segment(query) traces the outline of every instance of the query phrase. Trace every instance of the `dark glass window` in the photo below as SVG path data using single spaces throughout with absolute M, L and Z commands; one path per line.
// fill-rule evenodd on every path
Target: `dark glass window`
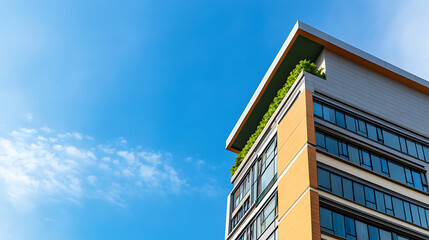
M 384 194 L 378 191 L 375 191 L 376 202 L 377 210 L 384 213 L 386 212 L 384 197 Z
M 418 156 L 418 158 L 424 161 L 425 160 L 423 150 L 423 148 L 421 144 L 416 143 L 417 152 Z
M 326 189 L 330 191 L 331 189 L 330 178 L 330 174 L 329 172 L 322 169 L 318 168 L 317 172 L 318 176 L 318 181 L 319 187 L 325 188 Z
M 418 207 L 419 211 L 419 215 L 421 223 L 421 227 L 422 226 L 426 228 L 428 228 L 428 224 L 427 219 L 425 215 L 425 209 L 424 209 L 420 207 Z
M 343 184 L 344 198 L 345 198 L 351 201 L 354 201 L 353 192 L 353 186 L 352 181 L 351 181 L 347 179 L 343 178 L 342 180 Z
M 400 143 L 401 149 L 402 152 L 407 153 L 408 151 L 407 152 L 406 140 L 402 137 L 398 138 L 400 139 Z
M 371 169 L 371 163 L 370 156 L 368 152 L 364 150 L 361 150 L 362 156 L 362 165 L 367 168 Z
M 349 239 L 356 239 L 356 235 L 355 222 L 354 220 L 348 217 L 345 217 L 345 226 L 346 238 Z
M 359 240 L 407 240 L 409 239 L 397 235 L 396 233 L 392 232 L 361 222 L 349 217 L 343 215 L 334 211 L 321 207 L 320 209 L 320 213 L 321 231 L 329 233 L 348 239 Z
M 384 230 L 380 229 L 380 240 L 390 240 L 394 239 L 392 237 L 392 233 Z
M 345 116 L 342 112 L 336 111 L 336 121 L 337 125 L 338 125 L 345 128 Z
M 414 171 L 412 171 L 413 181 L 414 183 L 414 187 L 419 189 L 422 190 L 423 190 L 423 187 L 421 179 L 421 175 L 418 173 Z
M 424 146 L 411 140 L 398 135 L 392 132 L 367 122 L 361 119 L 344 113 L 331 107 L 326 106 L 318 102 L 314 102 L 314 115 L 322 118 L 339 126 L 344 127 L 349 130 L 390 147 L 408 154 L 421 160 L 429 162 L 429 146 Z
M 333 123 L 336 123 L 335 118 L 335 110 L 331 108 L 324 105 L 323 106 L 323 119 Z
M 333 212 L 333 220 L 334 234 L 338 236 L 345 237 L 345 228 L 344 224 L 345 224 L 344 216 L 340 214 Z
M 371 154 L 372 167 L 373 171 L 374 171 L 378 173 L 382 173 L 382 168 L 380 158 L 378 156 Z
M 423 147 L 424 155 L 425 155 L 425 159 L 428 163 L 429 161 L 429 148 L 427 147 Z
M 411 170 L 407 168 L 405 168 L 406 181 L 407 183 L 408 184 L 412 186 L 414 185 L 413 182 L 413 178 L 411 172 Z
M 324 208 L 320 208 L 320 220 L 321 228 L 326 231 L 332 233 L 333 233 L 332 215 L 332 212 L 329 210 Z
M 400 150 L 399 142 L 399 138 L 398 135 L 397 135 L 385 130 L 383 130 L 384 142 L 384 144 L 397 150 Z
M 355 199 L 355 202 L 359 203 L 357 204 L 365 205 L 364 190 L 363 185 L 359 184 L 360 183 L 353 182 L 353 186 Z
M 389 161 L 388 164 L 389 166 L 390 176 L 394 179 L 400 182 L 405 183 L 406 183 L 405 178 L 404 168 L 403 167 L 398 165 L 394 163 Z
M 356 132 L 356 125 L 354 117 L 350 116 L 351 115 L 346 115 L 346 128 L 351 131 Z
M 369 187 L 365 186 L 364 189 L 365 193 L 365 197 L 366 205 L 367 207 L 375 209 L 376 208 L 375 201 L 375 193 L 374 189 L 373 189 Z
M 326 149 L 325 141 L 325 137 L 324 134 L 318 132 L 317 131 L 315 135 L 316 137 L 316 143 L 317 147 L 319 147 L 325 149 Z
M 322 105 L 321 104 L 317 102 L 313 102 L 314 113 L 316 116 L 323 117 Z
M 412 215 L 413 223 L 417 225 L 420 225 L 420 219 L 419 215 L 418 208 L 416 205 L 412 204 L 410 204 L 411 211 Z
M 405 216 L 405 220 L 409 222 L 412 222 L 412 218 L 411 214 L 410 205 L 409 203 L 404 201 L 404 208 Z
M 373 226 L 369 225 L 368 224 L 369 239 L 372 240 L 379 240 L 379 229 Z
M 408 140 L 406 140 L 408 153 L 409 154 L 414 157 L 417 157 L 417 153 L 416 146 L 415 142 Z
M 367 124 L 367 126 L 368 138 L 369 138 L 375 141 L 378 141 L 377 130 L 375 126 L 371 124 Z
M 426 216 L 426 220 L 429 226 L 429 209 L 427 209 L 425 210 Z
M 340 157 L 347 159 L 348 159 L 348 148 L 347 143 L 344 142 L 340 142 L 339 150 L 340 152 Z
M 349 160 L 354 163 L 358 165 L 360 165 L 359 149 L 358 151 L 358 149 L 354 147 L 349 145 L 348 148 L 349 156 Z
M 403 201 L 398 199 L 394 197 L 393 196 L 392 200 L 394 212 L 395 217 L 397 217 L 401 219 L 405 220 L 404 210 Z
M 379 159 L 381 160 L 382 172 L 386 174 L 389 174 L 389 170 L 387 162 L 384 158 Z
M 343 196 L 342 186 L 341 177 L 337 175 L 333 174 L 331 174 L 331 181 L 332 193 L 339 196 Z
M 367 135 L 366 123 L 363 121 L 359 119 L 357 120 L 358 124 L 358 133 L 364 136 L 368 136 Z
M 386 213 L 390 215 L 393 215 L 393 209 L 392 200 L 391 196 L 385 194 L 384 196 L 386 209 Z
M 326 137 L 326 148 L 329 153 L 333 154 L 338 156 L 339 155 L 338 152 L 338 142 L 334 139 L 328 136 L 324 136 Z
M 378 127 L 377 126 L 377 131 L 378 141 L 382 143 L 383 143 L 383 138 L 382 129 Z
M 365 150 L 354 147 L 345 142 L 319 132 L 316 132 L 316 140 L 318 149 L 326 151 L 332 154 L 364 167 L 377 173 L 383 174 L 396 180 L 423 191 L 428 191 L 428 187 L 426 181 L 421 180 L 425 179 L 425 175 L 416 171 L 413 177 L 412 170 L 401 165 L 387 160 Z
M 356 225 L 356 229 L 357 239 L 368 240 L 369 240 L 367 225 L 368 224 L 363 223 L 359 221 L 355 221 Z

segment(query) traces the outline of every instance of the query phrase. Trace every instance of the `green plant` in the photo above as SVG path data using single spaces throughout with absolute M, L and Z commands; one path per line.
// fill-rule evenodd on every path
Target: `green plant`
M 267 112 L 263 115 L 262 119 L 256 129 L 256 130 L 250 137 L 240 153 L 239 153 L 235 159 L 235 165 L 231 169 L 231 176 L 234 174 L 238 167 L 249 151 L 275 111 L 301 72 L 301 71 L 305 71 L 315 75 L 324 79 L 326 79 L 325 73 L 322 72 L 324 68 L 319 68 L 313 63 L 308 60 L 301 60 L 291 72 L 282 88 L 278 91 L 276 96 L 271 103 L 268 108 Z

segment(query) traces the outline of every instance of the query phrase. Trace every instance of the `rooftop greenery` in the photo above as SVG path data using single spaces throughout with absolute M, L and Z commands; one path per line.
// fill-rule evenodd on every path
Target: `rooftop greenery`
M 322 72 L 324 68 L 319 68 L 313 63 L 308 60 L 301 60 L 291 72 L 287 78 L 286 82 L 280 90 L 278 91 L 276 96 L 268 107 L 267 112 L 263 115 L 262 119 L 256 129 L 256 130 L 250 137 L 240 153 L 239 153 L 235 159 L 235 164 L 231 168 L 231 177 L 233 175 L 255 142 L 258 137 L 281 102 L 286 95 L 293 84 L 301 72 L 301 71 L 305 71 L 315 75 L 321 78 L 326 79 L 325 73 Z

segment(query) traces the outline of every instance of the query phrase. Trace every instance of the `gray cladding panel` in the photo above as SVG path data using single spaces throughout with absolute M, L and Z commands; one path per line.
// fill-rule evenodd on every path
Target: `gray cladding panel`
M 350 105 L 355 106 L 369 113 L 414 131 L 429 138 L 429 96 L 417 91 L 356 64 L 328 51 L 324 51 L 325 62 L 327 81 L 317 81 L 313 82 L 315 91 L 319 91 Z

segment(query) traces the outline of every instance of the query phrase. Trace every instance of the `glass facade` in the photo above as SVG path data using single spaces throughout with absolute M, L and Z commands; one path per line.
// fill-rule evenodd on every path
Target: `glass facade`
M 397 134 L 382 127 L 375 125 L 357 117 L 351 115 L 327 105 L 317 101 L 314 101 L 314 115 L 327 121 L 342 127 L 365 137 L 407 154 L 423 161 L 429 162 L 429 146 L 428 146 L 404 136 Z
M 318 174 L 318 178 L 319 188 L 323 190 L 372 209 L 381 212 L 424 228 L 428 229 L 429 217 L 429 209 L 417 205 L 408 201 L 384 192 L 374 188 L 328 171 L 319 167 L 317 172 Z
M 427 192 L 428 190 L 428 185 L 426 177 L 423 172 L 413 169 L 396 162 L 390 160 L 373 153 L 357 147 L 353 145 L 321 132 L 316 131 L 316 144 L 317 148 L 337 156 L 385 176 L 420 190 Z
M 236 240 L 257 240 L 274 221 L 277 218 L 278 210 L 277 193 L 268 203 L 264 208 L 257 216 L 255 220 L 250 224 L 246 228 L 240 235 Z M 277 230 L 267 238 L 273 240 L 278 240 L 278 235 Z
M 266 147 L 259 157 L 257 162 L 253 165 L 247 175 L 245 176 L 240 184 L 231 196 L 231 209 L 230 232 L 238 224 L 245 214 L 255 202 L 259 203 L 274 183 L 277 178 L 277 142 L 275 136 Z M 239 210 L 235 209 L 239 206 Z
M 326 208 L 320 207 L 320 220 L 321 228 L 322 232 L 329 233 L 346 239 L 353 240 L 411 240 L 411 239 L 400 235 L 394 232 L 383 229 L 377 227 L 344 215 L 330 210 Z

